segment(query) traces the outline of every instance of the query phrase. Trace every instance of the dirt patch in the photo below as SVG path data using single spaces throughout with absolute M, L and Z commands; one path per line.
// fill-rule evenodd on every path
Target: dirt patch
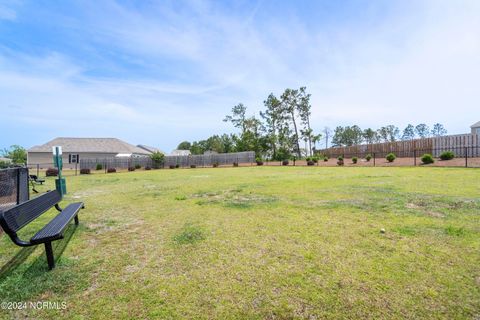
M 410 157 L 412 158 L 397 158 L 391 163 L 384 158 L 378 158 L 374 160 L 367 161 L 364 159 L 359 159 L 355 165 L 351 158 L 344 158 L 344 166 L 351 167 L 392 167 L 407 166 L 438 167 L 465 167 L 465 158 L 456 158 L 451 160 L 443 161 L 437 158 L 433 164 L 425 165 L 422 164 L 420 157 L 416 158 Z M 327 161 L 320 161 L 312 167 L 328 167 L 337 166 L 337 158 L 332 158 Z M 468 158 L 468 167 L 480 167 L 480 157 L 475 158 Z M 273 166 L 282 166 L 281 162 L 275 161 L 265 162 L 264 165 Z M 295 166 L 307 166 L 307 162 L 304 160 L 295 161 Z M 294 166 L 293 161 L 290 161 L 288 166 Z
M 221 204 L 228 207 L 243 208 L 247 208 L 251 207 L 255 205 L 274 202 L 277 200 L 275 197 L 265 195 L 255 194 L 251 192 L 244 192 L 242 189 L 239 188 L 235 189 L 231 189 L 220 192 L 203 192 L 195 194 L 191 197 L 200 199 L 196 203 L 200 205 L 213 204 Z
M 445 216 L 445 214 L 437 212 L 429 211 L 425 212 L 426 214 L 426 215 L 437 218 L 444 218 Z

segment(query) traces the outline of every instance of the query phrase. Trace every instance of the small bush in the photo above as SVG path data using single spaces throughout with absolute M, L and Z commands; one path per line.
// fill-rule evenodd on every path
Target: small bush
M 97 163 L 96 166 L 96 170 L 102 170 L 103 169 L 103 165 L 99 163 Z
M 213 166 L 215 168 L 216 168 L 220 165 L 217 163 L 213 163 L 212 167 Z
M 164 157 L 165 157 L 163 153 L 159 152 L 155 152 L 150 156 L 151 160 L 152 158 L 153 168 L 158 169 L 162 167 L 163 167 L 164 161 Z
M 263 159 L 259 157 L 258 156 L 255 160 L 257 165 L 259 166 L 263 165 Z
M 305 158 L 306 161 L 309 162 L 307 161 L 312 161 L 312 157 L 309 156 Z
M 368 153 L 365 157 L 365 159 L 368 163 L 372 158 L 373 157 L 369 154 Z
M 392 162 L 396 159 L 396 155 L 393 153 L 389 153 L 388 155 L 387 153 L 386 160 L 391 163 Z
M 324 156 L 326 157 L 323 157 L 323 161 L 326 162 L 329 160 L 328 156 Z
M 59 172 L 57 168 L 48 168 L 46 171 L 46 175 L 47 177 L 52 176 L 57 176 Z
M 197 165 L 192 164 L 191 166 L 190 164 L 190 168 L 192 168 L 192 169 L 197 167 L 195 166 Z
M 181 165 L 177 164 L 176 163 L 175 168 L 179 168 L 180 166 Z
M 318 163 L 319 159 L 319 157 L 318 156 L 314 156 L 313 158 L 312 156 L 312 160 L 314 163 Z
M 343 161 L 344 159 L 344 157 L 342 156 L 340 156 L 338 157 L 337 158 L 338 161 Z
M 422 163 L 425 164 L 430 164 L 434 163 L 434 159 L 431 154 L 424 154 L 421 158 Z
M 237 167 L 240 165 L 236 162 L 234 162 L 233 165 L 233 167 Z
M 283 166 L 287 166 L 289 164 L 289 160 L 283 160 L 282 163 Z
M 84 169 L 80 169 L 80 174 L 90 174 L 91 172 L 91 170 L 86 168 Z
M 2 169 L 9 168 L 11 164 L 10 162 L 4 161 L 0 161 L 0 169 Z
M 337 161 L 337 165 L 342 166 L 344 165 L 344 160 L 342 159 L 344 158 L 340 159 Z
M 170 170 L 171 169 L 175 169 L 177 167 L 174 165 L 169 165 Z
M 315 163 L 313 160 L 308 160 L 307 163 L 308 166 L 312 166 L 316 164 Z
M 146 166 L 145 169 L 146 170 L 151 170 L 151 167 L 150 166 Z
M 139 164 L 135 164 L 135 169 L 141 169 L 141 165 Z
M 451 160 L 455 158 L 455 154 L 451 151 L 445 151 L 440 154 L 440 159 L 443 160 Z
M 135 171 L 135 167 L 131 167 L 133 166 L 129 167 L 128 166 L 128 171 Z
M 358 157 L 352 157 L 352 161 L 355 165 L 358 161 Z
M 107 173 L 115 173 L 116 172 L 116 168 L 108 168 L 107 171 Z

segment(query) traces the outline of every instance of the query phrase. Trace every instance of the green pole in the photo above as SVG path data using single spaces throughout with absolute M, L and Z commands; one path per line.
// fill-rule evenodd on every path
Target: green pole
M 65 180 L 62 176 L 62 171 L 63 165 L 61 147 L 57 146 L 56 146 L 54 147 L 53 148 L 53 155 L 54 165 L 58 170 L 58 179 L 55 180 L 56 189 L 62 196 L 62 197 L 67 193 L 66 188 L 66 184 Z

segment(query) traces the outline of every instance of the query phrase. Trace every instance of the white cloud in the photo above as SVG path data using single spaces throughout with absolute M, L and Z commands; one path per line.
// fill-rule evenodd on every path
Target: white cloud
M 441 122 L 452 132 L 465 132 L 471 122 L 480 121 L 478 79 L 480 72 L 480 1 L 411 2 L 403 7 L 399 6 L 380 21 L 366 21 L 344 22 L 324 28 L 311 26 L 295 16 L 272 17 L 261 16 L 262 2 L 253 7 L 244 15 L 223 11 L 211 4 L 199 1 L 181 12 L 162 4 L 145 11 L 123 7 L 113 2 L 85 4 L 78 20 L 51 15 L 49 20 L 64 24 L 67 30 L 86 33 L 85 39 L 92 47 L 106 46 L 115 54 L 122 54 L 153 73 L 149 74 L 131 72 L 119 77 L 92 75 L 88 62 L 52 50 L 42 55 L 26 55 L 4 48 L 0 52 L 0 109 L 8 119 L 23 124 L 43 123 L 56 131 L 49 130 L 31 144 L 42 143 L 46 135 L 117 136 L 128 141 L 156 145 L 166 149 L 173 148 L 178 141 L 197 139 L 230 129 L 221 120 L 235 103 L 244 102 L 252 111 L 259 110 L 270 91 L 279 94 L 286 88 L 306 85 L 312 94 L 314 127 L 356 124 L 375 127 L 391 123 L 402 126 L 408 123 Z M 157 79 L 151 74 L 166 75 Z M 175 65 L 169 71 L 168 61 Z M 362 22 L 370 26 L 358 27 Z M 99 48 L 97 54 L 105 53 Z

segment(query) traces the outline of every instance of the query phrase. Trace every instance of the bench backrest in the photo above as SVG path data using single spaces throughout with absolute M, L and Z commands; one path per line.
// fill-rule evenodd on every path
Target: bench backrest
M 39 196 L 31 200 L 22 203 L 0 214 L 0 224 L 6 233 L 10 235 L 15 235 L 18 230 L 19 230 L 60 202 L 62 198 L 59 192 L 55 190 L 53 190 Z

